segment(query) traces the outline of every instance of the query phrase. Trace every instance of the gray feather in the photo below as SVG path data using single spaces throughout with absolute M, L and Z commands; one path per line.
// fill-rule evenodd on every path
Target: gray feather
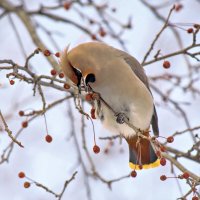
M 117 51 L 119 52 L 119 56 L 123 57 L 123 58 L 125 61 L 130 67 L 139 79 L 143 82 L 150 92 L 152 94 L 150 89 L 149 86 L 148 80 L 143 68 L 140 64 L 136 59 L 125 52 L 118 50 Z M 158 118 L 155 106 L 154 104 L 154 111 L 151 122 L 152 128 L 155 135 L 159 135 Z

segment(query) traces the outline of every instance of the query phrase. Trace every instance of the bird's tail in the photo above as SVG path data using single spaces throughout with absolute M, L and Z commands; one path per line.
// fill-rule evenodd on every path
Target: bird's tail
M 149 140 L 141 138 L 138 139 L 138 137 L 133 137 L 131 138 L 126 138 L 127 141 L 129 145 L 129 149 L 130 155 L 129 162 L 130 168 L 134 169 L 132 170 L 147 169 L 156 167 L 160 165 L 160 162 Z

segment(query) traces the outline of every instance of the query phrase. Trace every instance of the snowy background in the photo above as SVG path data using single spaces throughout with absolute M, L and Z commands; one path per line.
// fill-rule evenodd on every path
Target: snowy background
M 86 181 L 88 182 L 91 192 L 91 199 L 96 200 L 108 199 L 123 200 L 174 200 L 181 196 L 189 189 L 184 180 L 180 182 L 180 189 L 177 184 L 177 179 L 170 179 L 164 182 L 160 182 L 160 175 L 164 174 L 172 176 L 169 161 L 166 166 L 138 172 L 137 178 L 128 178 L 112 184 L 112 191 L 107 185 L 96 179 L 84 176 L 73 137 L 71 135 L 71 126 L 68 114 L 70 103 L 75 121 L 75 132 L 78 139 L 82 157 L 89 171 L 90 166 L 82 148 L 81 133 L 81 116 L 77 111 L 72 100 L 61 104 L 50 110 L 46 114 L 49 132 L 53 138 L 53 142 L 49 144 L 44 140 L 46 132 L 44 120 L 42 116 L 30 123 L 20 136 L 19 139 L 25 147 L 24 149 L 15 146 L 8 163 L 0 164 L 0 200 L 51 200 L 56 199 L 53 195 L 33 185 L 28 189 L 23 189 L 23 180 L 18 178 L 18 172 L 23 171 L 31 178 L 41 183 L 56 192 L 60 192 L 65 180 L 69 179 L 74 171 L 78 171 L 75 180 L 69 184 L 63 198 L 72 200 L 87 199 Z M 117 11 L 113 14 L 119 21 L 126 23 L 129 16 L 133 16 L 132 22 L 133 29 L 125 31 L 123 37 L 129 53 L 135 57 L 141 62 L 152 41 L 164 23 L 159 21 L 148 8 L 143 5 L 139 0 L 109 0 L 109 7 L 115 7 Z M 33 98 L 32 86 L 18 81 L 11 87 L 8 80 L 4 77 L 7 73 L 0 71 L 0 108 L 3 114 L 11 114 L 11 118 L 7 121 L 11 130 L 15 133 L 21 126 L 22 118 L 18 116 L 18 110 L 35 109 L 40 109 L 42 105 L 38 94 Z M 114 141 L 114 145 L 110 148 L 109 153 L 105 155 L 104 150 L 108 146 L 108 141 L 102 140 L 96 140 L 101 149 L 101 154 L 93 154 L 93 136 L 91 123 L 86 120 L 86 140 L 88 149 L 96 166 L 97 171 L 107 180 L 114 179 L 129 173 L 130 169 L 128 165 L 128 145 L 123 141 L 121 145 L 118 140 Z M 0 21 L 0 59 L 11 59 L 20 64 L 24 64 L 24 58 L 8 18 L 4 17 Z M 92 41 L 89 37 L 72 26 L 67 26 L 59 22 L 54 22 L 42 17 L 33 18 L 52 31 L 59 30 L 63 35 L 54 37 L 60 50 L 70 43 L 70 48 L 87 41 Z M 177 131 L 186 129 L 186 125 L 178 113 L 170 110 L 163 104 L 157 108 L 161 135 L 168 136 Z M 194 23 L 200 23 L 200 3 L 195 0 L 183 0 L 182 3 L 184 7 L 181 11 L 173 14 L 171 21 L 175 22 Z M 184 106 L 192 127 L 198 125 L 200 121 L 200 99 L 199 95 L 194 99 L 187 95 L 178 90 L 172 97 L 177 100 L 191 102 L 191 106 Z M 10 15 L 18 29 L 27 55 L 34 51 L 35 47 L 29 35 L 23 25 L 15 15 Z M 176 40 L 170 30 L 166 30 L 157 44 L 157 48 L 162 48 L 164 54 L 178 49 Z M 42 54 L 34 57 L 31 62 L 35 72 L 39 74 L 49 74 L 51 67 Z M 168 72 L 180 74 L 186 72 L 186 64 L 182 56 L 170 58 L 172 65 Z M 191 148 L 192 142 L 190 135 L 186 135 L 176 138 L 175 142 L 170 145 L 182 150 Z M 44 88 L 47 104 L 65 96 L 66 92 L 60 92 L 53 89 Z M 164 72 L 162 61 L 145 67 L 146 72 L 148 76 L 160 74 Z M 57 4 L 52 0 L 43 1 L 37 0 L 24 0 L 28 10 L 36 10 L 41 2 L 49 6 Z M 87 24 L 71 9 L 67 11 L 61 8 L 55 12 L 81 23 Z M 103 128 L 98 121 L 94 121 L 97 137 L 110 136 L 109 132 Z M 39 36 L 53 53 L 57 51 L 42 30 L 38 29 Z M 200 166 L 183 158 L 182 163 L 195 173 L 200 174 Z M 0 132 L 0 151 L 4 149 L 10 140 L 5 133 Z M 117 48 L 121 48 L 119 44 L 108 36 L 103 41 Z M 184 45 L 188 45 L 192 39 L 184 31 L 181 36 Z M 166 17 L 171 6 L 159 10 L 162 15 Z M 87 14 L 93 17 L 97 17 L 92 9 L 83 9 Z M 165 1 L 159 0 L 151 0 L 147 2 L 157 5 Z M 160 90 L 167 87 L 164 83 L 158 82 Z M 85 103 L 85 108 L 88 113 L 91 107 Z M 155 94 L 155 101 L 160 102 L 159 97 Z M 174 171 L 179 175 L 178 169 Z M 19 1 L 13 1 L 16 5 Z M 98 3 L 103 1 L 94 1 Z

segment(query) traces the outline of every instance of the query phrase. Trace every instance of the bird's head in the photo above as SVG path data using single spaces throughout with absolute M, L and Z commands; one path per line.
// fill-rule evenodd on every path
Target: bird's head
M 65 74 L 76 86 L 80 87 L 82 81 L 85 86 L 89 85 L 95 88 L 95 87 L 99 85 L 103 80 L 102 72 L 107 71 L 106 67 L 106 63 L 109 61 L 110 57 L 110 48 L 106 45 L 102 43 L 98 42 L 88 42 L 90 43 L 86 43 L 79 45 L 68 52 L 68 51 L 67 47 L 61 54 L 60 59 L 60 65 L 62 69 Z

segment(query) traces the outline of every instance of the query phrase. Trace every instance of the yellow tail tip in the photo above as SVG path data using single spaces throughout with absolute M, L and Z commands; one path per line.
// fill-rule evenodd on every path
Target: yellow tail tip
M 148 169 L 158 167 L 160 164 L 160 159 L 158 159 L 154 162 L 149 164 L 142 165 L 142 169 Z M 136 170 L 141 170 L 139 166 L 139 165 L 131 163 L 130 161 L 129 164 L 129 165 L 131 169 Z

